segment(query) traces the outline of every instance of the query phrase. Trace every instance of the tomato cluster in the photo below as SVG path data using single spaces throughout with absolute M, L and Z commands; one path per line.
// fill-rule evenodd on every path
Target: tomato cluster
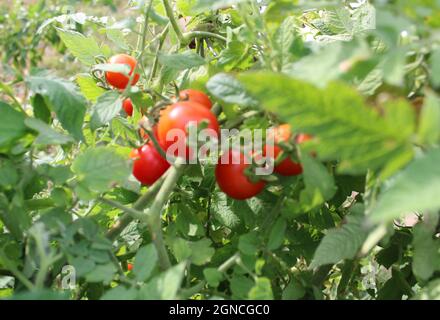
M 174 133 L 186 133 L 189 125 L 195 125 L 199 126 L 202 122 L 207 122 L 206 129 L 211 129 L 214 134 L 218 137 L 220 129 L 216 116 L 205 106 L 190 100 L 175 103 L 162 110 L 157 126 L 158 137 L 161 144 L 167 150 L 171 145 L 175 144 L 177 147 L 173 155 L 176 156 L 179 150 L 185 150 L 186 158 L 189 159 L 192 152 L 187 145 L 187 141 Z M 180 131 L 171 131 L 175 129 Z
M 245 161 L 245 154 L 234 150 L 230 150 L 220 159 L 215 172 L 218 185 L 222 191 L 232 198 L 239 200 L 247 199 L 258 195 L 264 188 L 266 183 L 262 180 L 253 181 L 247 175 L 247 170 L 250 166 L 250 161 Z M 270 158 L 276 163 L 274 171 L 283 176 L 294 176 L 302 174 L 303 170 L 301 164 L 293 160 L 291 153 L 283 154 L 285 152 L 279 144 L 288 143 L 292 138 L 292 133 L 290 125 L 285 124 L 276 127 L 272 134 L 275 144 L 272 150 L 269 145 L 265 145 L 263 149 L 263 156 Z M 295 139 L 295 143 L 299 144 L 310 140 L 311 136 L 304 134 L 299 134 Z M 276 162 L 279 156 L 283 160 Z M 255 158 L 259 155 L 254 155 Z
M 210 130 L 218 137 L 220 129 L 216 116 L 211 110 L 213 105 L 209 97 L 203 92 L 192 89 L 180 91 L 177 102 L 171 104 L 161 111 L 158 122 L 153 128 L 153 136 L 160 146 L 166 153 L 173 144 L 176 151 L 169 156 L 177 156 L 178 150 L 185 150 L 186 158 L 190 159 L 192 153 L 186 140 L 186 135 L 190 125 L 198 126 L 203 123 L 205 128 Z M 263 190 L 266 184 L 264 180 L 249 176 L 252 162 L 246 161 L 246 155 L 239 151 L 230 150 L 220 158 L 215 170 L 215 174 L 218 186 L 226 194 L 232 198 L 239 200 L 247 199 L 257 195 Z M 284 146 L 295 143 L 299 144 L 311 139 L 309 135 L 299 134 L 293 141 L 291 127 L 286 124 L 277 127 L 273 132 L 274 145 L 271 149 L 267 144 L 263 149 L 263 156 L 271 157 L 275 164 L 274 171 L 278 174 L 285 176 L 291 176 L 300 175 L 303 170 L 301 164 L 293 158 L 293 152 Z M 141 128 L 141 136 L 148 142 L 140 148 L 132 150 L 130 156 L 133 160 L 133 176 L 144 185 L 152 185 L 167 171 L 170 165 L 161 152 L 157 150 L 150 136 Z M 134 58 L 120 53 L 110 59 L 109 64 L 124 64 L 130 67 L 129 76 L 115 72 L 106 71 L 106 79 L 110 85 L 120 90 L 125 89 L 132 78 L 131 85 L 135 85 L 141 76 L 137 73 L 133 75 L 136 69 L 137 62 Z M 127 116 L 133 116 L 133 105 L 131 100 L 128 98 L 123 101 L 123 108 Z M 174 133 L 177 128 L 179 134 Z

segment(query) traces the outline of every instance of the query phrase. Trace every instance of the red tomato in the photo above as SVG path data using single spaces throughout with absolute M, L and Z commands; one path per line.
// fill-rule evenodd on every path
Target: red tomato
M 169 106 L 161 112 L 161 115 L 158 124 L 158 137 L 159 141 L 166 151 L 169 147 L 176 143 L 180 150 L 186 150 L 187 158 L 189 157 L 189 149 L 186 144 L 186 138 L 180 139 L 177 136 L 167 142 L 167 135 L 171 129 L 179 129 L 182 136 L 186 135 L 188 126 L 192 122 L 197 125 L 204 121 L 208 122 L 207 128 L 213 130 L 218 138 L 220 128 L 216 116 L 209 110 L 206 107 L 194 102 L 186 101 L 182 101 Z M 177 155 L 177 149 L 174 155 Z
M 108 83 L 114 87 L 120 89 L 125 89 L 129 82 L 130 78 L 123 74 L 116 72 L 111 72 L 109 71 L 105 73 L 106 77 Z M 124 64 L 130 66 L 130 71 L 129 75 L 131 76 L 135 69 L 137 63 L 136 59 L 128 55 L 124 54 L 120 54 L 110 57 L 109 64 Z M 139 81 L 140 75 L 136 73 L 133 78 L 132 85 L 134 85 Z
M 160 154 L 156 149 L 153 143 L 149 142 L 141 148 L 132 150 L 130 157 L 134 160 L 133 167 L 133 174 L 139 182 L 145 185 L 151 185 L 155 182 L 166 172 L 170 165 Z
M 185 101 L 189 101 L 196 102 L 210 109 L 212 108 L 212 103 L 208 96 L 204 93 L 200 91 L 192 89 L 188 89 L 180 92 L 179 95 L 180 100 Z
M 228 163 L 221 163 L 222 156 L 220 158 L 215 171 L 216 179 L 220 189 L 230 197 L 239 200 L 244 200 L 258 195 L 265 187 L 265 182 L 261 181 L 255 183 L 251 182 L 245 174 L 245 169 L 251 164 L 246 164 L 244 160 L 245 156 L 241 152 L 230 150 L 224 157 L 228 159 Z M 237 161 L 231 162 L 234 157 Z
M 127 116 L 131 117 L 133 113 L 133 107 L 131 99 L 128 98 L 123 101 L 123 105 L 122 106 L 124 110 L 127 115 Z
M 273 132 L 273 136 L 275 144 L 273 151 L 273 155 L 270 151 L 268 145 L 266 145 L 263 151 L 263 154 L 273 156 L 274 160 L 282 153 L 283 149 L 276 144 L 282 142 L 286 142 L 290 139 L 292 134 L 290 125 L 284 124 L 275 128 Z M 288 157 L 282 161 L 282 162 L 275 166 L 274 171 L 279 174 L 285 176 L 291 176 L 300 175 L 303 171 L 301 164 L 295 162 L 289 157 Z
M 132 271 L 133 269 L 133 264 L 129 263 L 127 263 L 127 269 L 128 271 Z

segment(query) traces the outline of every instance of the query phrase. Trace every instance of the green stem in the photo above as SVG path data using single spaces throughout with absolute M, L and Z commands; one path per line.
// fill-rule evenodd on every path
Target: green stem
M 138 59 L 141 59 L 145 51 L 144 49 L 146 45 L 146 40 L 148 28 L 148 23 L 149 17 L 151 10 L 153 2 L 153 0 L 150 0 L 147 8 L 145 12 L 144 19 L 144 23 L 142 33 L 142 39 L 140 47 L 137 49 L 141 50 Z
M 380 241 L 386 234 L 387 232 L 387 228 L 386 224 L 381 224 L 369 234 L 362 247 L 359 254 L 360 257 L 366 256 Z
M 247 112 L 240 116 L 226 123 L 227 124 L 226 127 L 227 129 L 238 128 L 245 120 L 253 117 L 258 115 L 262 113 L 262 111 L 257 110 L 254 110 Z
M 145 211 L 148 216 L 149 226 L 151 233 L 152 239 L 158 253 L 160 267 L 164 270 L 168 269 L 171 265 L 165 245 L 162 232 L 161 215 L 162 210 L 170 195 L 174 189 L 177 182 L 186 167 L 179 157 L 175 164 L 169 169 L 169 173 L 160 189 L 156 198 L 149 209 Z
M 133 208 L 130 208 L 116 201 L 109 199 L 101 197 L 102 198 L 99 198 L 100 201 L 113 207 L 119 209 L 132 216 L 132 218 L 141 220 L 145 219 L 145 214 L 144 214 L 140 211 L 137 210 Z
M 159 44 L 157 50 L 156 48 L 155 57 L 153 63 L 152 69 L 148 80 L 148 84 L 151 84 L 157 72 L 159 59 L 159 54 L 162 48 L 169 30 L 169 23 L 164 29 L 161 34 L 159 38 Z
M 224 42 L 228 42 L 226 38 L 222 36 L 211 32 L 205 31 L 191 31 L 184 34 L 183 35 L 186 40 L 186 43 L 189 43 L 192 39 L 197 38 L 212 38 L 217 39 Z
M 167 172 L 157 181 L 149 188 L 147 192 L 138 199 L 133 206 L 133 210 L 139 211 L 144 210 L 146 207 L 158 193 L 163 182 L 168 173 Z M 114 225 L 106 234 L 107 238 L 112 240 L 116 238 L 128 225 L 133 219 L 132 215 L 126 212 Z
M 141 50 L 137 58 L 138 63 L 136 65 L 131 75 L 130 75 L 128 84 L 124 90 L 122 94 L 123 97 L 127 96 L 131 89 L 133 80 L 136 74 L 137 74 L 137 70 L 139 70 L 144 52 L 148 28 L 148 22 L 153 0 L 150 0 L 150 1 L 147 8 L 145 12 L 143 30 L 141 35 L 142 39 L 140 48 Z
M 223 272 L 225 272 L 231 267 L 235 264 L 236 264 L 240 257 L 239 253 L 236 253 L 232 256 L 221 265 L 219 266 L 218 271 Z
M 180 290 L 179 298 L 182 299 L 187 299 L 194 295 L 198 293 L 203 289 L 206 284 L 206 281 L 200 281 L 200 282 L 189 288 Z M 219 266 L 217 270 L 222 273 L 225 272 L 235 264 L 239 261 L 240 257 L 239 253 L 236 253 L 232 256 L 221 265 Z
M 29 290 L 34 290 L 35 288 L 34 284 L 29 280 L 26 277 L 20 270 L 18 270 L 14 263 L 8 263 L 9 261 L 7 257 L 6 258 L 1 250 L 0 252 L 0 256 L 1 260 L 5 262 L 5 266 L 4 267 L 17 279 Z
M 155 148 L 161 156 L 165 159 L 167 159 L 167 154 L 158 141 L 156 137 L 150 128 L 147 128 L 145 122 L 141 122 L 141 126 L 148 135 L 151 141 L 152 141 Z
M 173 29 L 177 36 L 182 47 L 183 46 L 187 43 L 187 41 L 180 28 L 174 16 L 173 9 L 170 4 L 168 0 L 162 0 L 167 16 L 168 17 Z

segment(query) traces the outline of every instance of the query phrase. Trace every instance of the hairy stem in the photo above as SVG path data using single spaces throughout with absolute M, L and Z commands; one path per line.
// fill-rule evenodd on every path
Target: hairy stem
M 139 211 L 144 210 L 146 207 L 158 193 L 162 184 L 166 177 L 168 173 L 167 172 L 157 181 L 151 186 L 145 194 L 144 194 L 134 203 L 133 208 L 134 210 Z M 107 238 L 112 240 L 116 238 L 127 226 L 133 219 L 132 215 L 126 212 L 114 225 L 106 234 Z
M 155 199 L 150 208 L 145 211 L 148 216 L 149 226 L 154 244 L 158 253 L 160 267 L 164 270 L 168 269 L 171 265 L 165 245 L 162 232 L 161 216 L 162 210 L 175 186 L 178 180 L 184 172 L 185 166 L 182 159 L 178 158 L 175 164 L 169 170 L 169 172 Z
M 360 257 L 366 256 L 380 241 L 386 234 L 387 232 L 387 228 L 386 224 L 381 224 L 369 234 L 362 247 L 359 254 Z
M 133 219 L 137 219 L 141 220 L 145 219 L 145 214 L 144 214 L 140 211 L 137 210 L 133 208 L 128 207 L 116 201 L 109 199 L 101 197 L 102 198 L 99 198 L 100 201 L 109 205 L 115 208 L 119 209 L 132 216 Z
M 217 39 L 224 42 L 227 42 L 227 39 L 221 35 L 206 31 L 190 31 L 192 32 L 188 32 L 183 35 L 186 40 L 185 43 L 189 43 L 192 39 L 197 38 L 212 38 Z
M 162 48 L 169 30 L 169 23 L 164 29 L 159 37 L 159 44 L 156 50 L 155 57 L 153 63 L 153 64 L 150 75 L 148 80 L 148 84 L 152 84 L 151 83 L 156 75 L 158 69 L 159 55 L 160 52 Z
M 173 10 L 168 0 L 162 0 L 167 16 L 169 19 L 172 27 L 178 38 L 181 45 L 182 46 L 184 46 L 187 42 L 187 41 L 180 28 L 174 15 Z

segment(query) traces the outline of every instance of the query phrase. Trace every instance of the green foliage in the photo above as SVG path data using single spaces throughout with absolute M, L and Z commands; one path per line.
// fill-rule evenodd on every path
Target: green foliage
M 27 82 L 31 90 L 36 94 L 38 94 L 44 97 L 46 103 L 56 115 L 62 126 L 78 140 L 82 139 L 83 135 L 82 131 L 82 127 L 86 110 L 86 102 L 82 95 L 80 95 L 75 85 L 68 81 L 50 76 L 38 76 L 40 75 L 27 78 Z
M 432 210 L 437 210 L 440 206 L 435 196 L 440 188 L 438 179 L 439 169 L 438 164 L 440 160 L 440 150 L 434 149 L 425 155 L 415 160 L 397 176 L 386 186 L 386 191 L 379 197 L 376 205 L 373 209 L 372 219 L 376 221 L 387 221 L 398 217 L 410 212 L 429 212 Z
M 388 174 L 394 172 L 411 159 L 413 151 L 409 139 L 414 132 L 414 118 L 410 105 L 402 101 L 390 102 L 386 107 L 386 117 L 382 118 L 379 114 L 366 105 L 360 95 L 346 85 L 339 83 L 333 83 L 323 90 L 280 74 L 270 73 L 252 73 L 240 75 L 240 79 L 248 91 L 261 102 L 266 109 L 277 112 L 287 120 L 297 132 L 304 132 L 315 135 L 319 143 L 314 144 L 308 150 L 313 149 L 317 151 L 320 158 L 324 160 L 336 160 L 340 161 L 338 168 L 340 173 L 360 174 L 369 169 L 375 170 L 382 169 Z M 405 124 L 405 127 L 395 125 L 396 123 Z
M 102 192 L 109 190 L 113 184 L 124 182 L 128 178 L 129 172 L 129 167 L 126 159 L 112 149 L 101 147 L 93 149 L 89 149 L 77 158 L 75 160 L 72 165 L 72 171 L 77 174 L 80 183 L 91 191 Z
M 50 0 L 0 5 L 1 15 L 0 136 L 0 299 L 259 299 L 309 300 L 316 299 L 440 299 L 440 201 L 440 90 L 439 1 L 363 1 L 359 2 L 202 0 L 130 1 L 93 0 L 85 1 Z M 130 150 L 146 144 L 141 129 L 154 128 L 164 107 L 174 102 L 180 90 L 190 88 L 205 91 L 211 97 L 221 128 L 255 131 L 289 123 L 294 134 L 285 141 L 277 142 L 283 151 L 276 164 L 288 158 L 301 164 L 302 174 L 290 177 L 275 173 L 265 177 L 266 189 L 255 197 L 242 201 L 234 200 L 218 189 L 213 163 L 174 164 L 156 184 L 142 187 L 133 176 Z M 116 90 L 106 82 L 105 71 L 129 74 L 128 66 L 106 64 L 107 57 L 123 52 L 136 58 L 140 81 L 126 90 Z M 131 98 L 135 111 L 130 118 L 121 110 L 124 99 Z M 307 142 L 297 143 L 301 134 L 311 135 Z M 62 11 L 67 3 L 73 12 Z
M 356 255 L 365 239 L 367 234 L 365 229 L 362 226 L 362 218 L 354 216 L 353 217 L 349 216 L 346 223 L 341 228 L 328 231 L 328 232 L 322 240 L 316 251 L 312 262 L 310 266 L 312 268 L 328 264 L 334 264 L 344 259 L 353 259 Z
M 3 147 L 7 146 L 17 139 L 24 135 L 26 132 L 26 127 L 24 121 L 25 118 L 23 114 L 15 110 L 9 105 L 3 102 L 0 102 L 0 111 L 5 121 L 0 125 L 0 147 Z

